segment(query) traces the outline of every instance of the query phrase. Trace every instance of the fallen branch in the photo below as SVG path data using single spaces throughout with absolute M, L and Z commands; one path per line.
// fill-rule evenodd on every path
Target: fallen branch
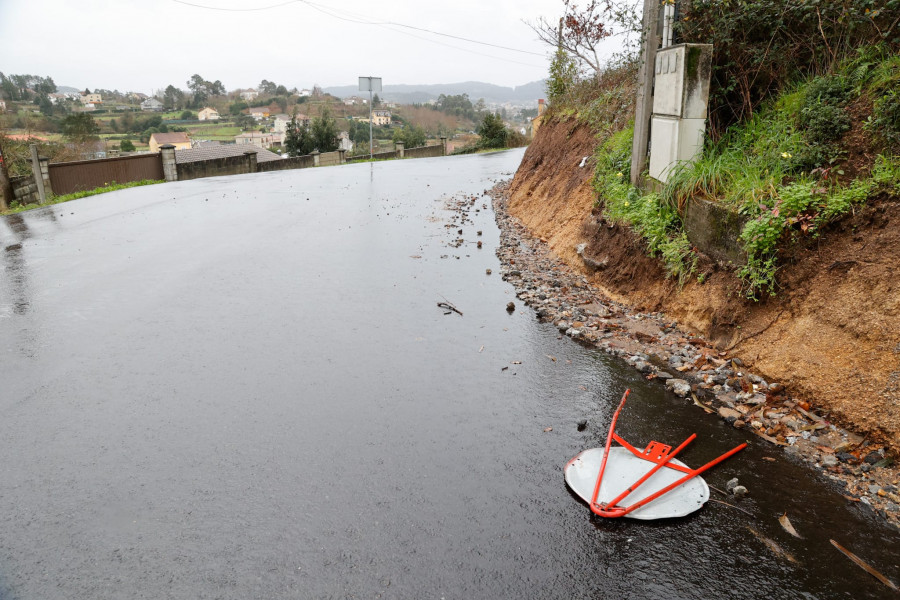
M 451 312 L 456 312 L 461 316 L 464 314 L 459 310 L 452 304 L 448 302 L 437 302 L 437 306 L 442 308 L 446 310 L 445 314 L 451 314 Z
M 722 501 L 710 498 L 710 501 L 718 503 L 738 510 L 746 514 L 752 518 L 755 516 L 748 511 L 744 509 L 729 503 Z
M 724 496 L 728 497 L 730 495 L 729 494 L 722 490 L 714 486 L 708 484 L 708 487 L 721 494 Z
M 898 587 L 891 581 L 860 558 L 842 546 L 834 540 L 830 539 L 831 544 L 858 566 L 880 581 L 882 583 L 893 590 L 898 591 Z

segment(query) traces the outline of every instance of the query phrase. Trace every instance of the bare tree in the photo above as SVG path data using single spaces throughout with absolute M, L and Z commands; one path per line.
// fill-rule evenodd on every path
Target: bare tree
M 542 17 L 535 23 L 528 23 L 543 42 L 553 47 L 562 49 L 596 72 L 601 71 L 601 63 L 598 54 L 598 45 L 612 33 L 601 19 L 612 11 L 612 3 L 608 0 L 590 0 L 582 11 L 574 0 L 563 0 L 564 12 L 557 25 Z

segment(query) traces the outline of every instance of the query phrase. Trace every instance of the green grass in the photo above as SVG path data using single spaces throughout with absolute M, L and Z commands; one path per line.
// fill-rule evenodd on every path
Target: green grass
M 604 216 L 610 221 L 627 224 L 645 239 L 650 256 L 658 256 L 662 259 L 668 275 L 677 279 L 683 285 L 696 269 L 696 257 L 681 225 L 681 219 L 674 207 L 664 202 L 658 193 L 645 194 L 630 184 L 629 180 L 633 125 L 610 136 L 598 148 L 595 154 L 596 164 L 593 183 L 604 208 Z
M 96 188 L 92 190 L 86 190 L 59 196 L 52 196 L 43 204 L 14 205 L 8 210 L 0 213 L 4 215 L 18 213 L 42 207 L 66 202 L 71 200 L 118 190 L 161 183 L 165 182 L 162 180 L 142 180 L 123 184 L 114 183 L 106 186 Z
M 683 283 L 695 270 L 696 260 L 684 231 L 681 217 L 688 199 L 702 198 L 728 206 L 747 218 L 740 239 L 748 261 L 737 272 L 744 284 L 743 295 L 754 300 L 777 293 L 778 248 L 795 243 L 804 236 L 816 237 L 827 224 L 840 219 L 870 198 L 881 193 L 900 195 L 900 157 L 886 150 L 876 156 L 870 172 L 848 182 L 838 164 L 847 151 L 838 144 L 848 121 L 844 108 L 861 96 L 875 100 L 875 114 L 866 125 L 887 149 L 892 146 L 885 130 L 900 135 L 895 90 L 900 88 L 900 58 L 881 48 L 868 48 L 842 66 L 833 76 L 811 78 L 788 89 L 744 122 L 732 127 L 716 144 L 708 143 L 702 155 L 692 164 L 676 167 L 659 193 L 646 193 L 628 184 L 632 131 L 628 129 L 609 135 L 611 128 L 592 123 L 603 138 L 595 154 L 594 184 L 608 220 L 627 224 L 645 239 L 650 255 L 661 257 L 669 274 Z M 830 111 L 841 118 L 833 122 L 819 118 Z M 606 91 L 603 98 L 609 100 L 611 92 Z
M 235 136 L 239 135 L 243 132 L 240 127 L 216 124 L 212 124 L 207 126 L 193 126 L 189 128 L 189 132 L 192 137 L 201 137 L 210 139 L 229 140 L 233 140 Z

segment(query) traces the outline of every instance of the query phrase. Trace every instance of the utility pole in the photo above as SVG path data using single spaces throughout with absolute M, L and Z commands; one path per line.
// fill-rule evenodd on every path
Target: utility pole
M 656 54 L 659 44 L 657 32 L 657 26 L 659 10 L 659 0 L 644 0 L 642 59 L 639 76 L 639 85 L 636 102 L 631 168 L 630 178 L 632 185 L 639 186 L 641 175 L 647 168 L 650 123 L 653 106 L 653 88 Z
M 10 205 L 14 198 L 11 184 L 8 173 L 7 158 L 4 157 L 2 147 L 0 147 L 0 210 L 8 210 Z

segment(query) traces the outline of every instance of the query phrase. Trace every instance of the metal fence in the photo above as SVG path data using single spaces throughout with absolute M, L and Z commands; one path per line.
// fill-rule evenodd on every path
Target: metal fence
M 161 158 L 158 153 L 95 160 L 54 163 L 49 164 L 49 173 L 51 185 L 54 195 L 64 195 L 78 191 L 89 190 L 115 183 L 120 184 L 144 180 L 163 180 L 164 176 Z

